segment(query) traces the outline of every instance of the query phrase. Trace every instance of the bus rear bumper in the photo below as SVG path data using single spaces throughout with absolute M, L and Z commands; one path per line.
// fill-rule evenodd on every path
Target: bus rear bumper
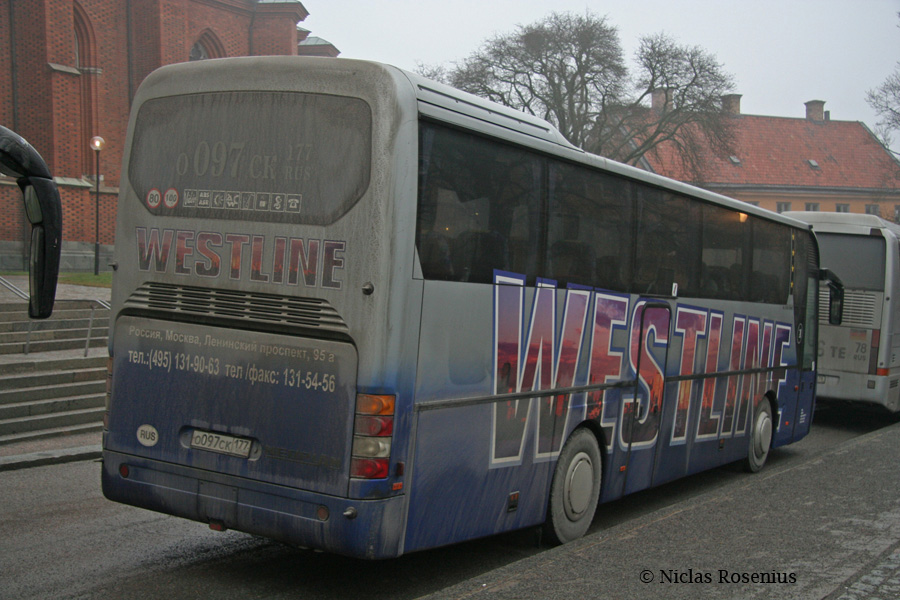
M 888 376 L 839 372 L 824 373 L 820 371 L 817 382 L 817 398 L 825 400 L 835 400 L 856 403 L 879 405 L 892 412 L 900 411 L 900 374 L 894 371 Z
M 359 558 L 376 559 L 396 557 L 402 553 L 402 512 L 404 505 L 403 496 L 377 500 L 356 500 L 313 493 L 282 486 L 250 480 L 104 450 L 101 480 L 104 495 L 110 500 L 281 541 L 290 544 Z

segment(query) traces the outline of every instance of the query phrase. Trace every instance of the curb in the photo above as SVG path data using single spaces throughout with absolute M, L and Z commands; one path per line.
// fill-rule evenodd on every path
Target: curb
M 48 451 L 43 451 L 20 455 L 0 457 L 0 472 L 20 469 L 79 461 L 98 459 L 101 457 L 101 445 L 96 445 Z

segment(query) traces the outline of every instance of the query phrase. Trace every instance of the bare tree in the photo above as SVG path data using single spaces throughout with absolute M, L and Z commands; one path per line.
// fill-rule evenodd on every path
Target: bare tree
M 712 56 L 698 47 L 684 47 L 662 34 L 641 38 L 634 70 L 630 73 L 623 58 L 617 29 L 604 17 L 553 12 L 543 20 L 490 39 L 481 48 L 453 67 L 442 71 L 442 67 L 420 68 L 422 73 L 443 75 L 442 80 L 458 88 L 551 121 L 570 142 L 588 151 L 635 165 L 647 152 L 664 142 L 673 143 L 686 166 L 697 180 L 702 149 L 711 147 L 717 152 L 728 152 L 732 139 L 728 123 L 721 110 L 721 97 L 733 88 L 732 79 Z M 667 100 L 658 111 L 648 105 L 654 92 L 663 94 Z
M 900 130 L 900 63 L 897 63 L 895 70 L 878 88 L 867 91 L 866 101 L 876 112 L 880 119 L 876 125 L 876 132 L 887 148 L 892 144 L 892 132 Z
M 877 88 L 868 91 L 866 95 L 867 102 L 876 112 L 880 119 L 876 125 L 876 132 L 886 147 L 890 147 L 892 140 L 891 135 L 893 131 L 900 131 L 900 62 L 898 62 L 893 73 Z
M 546 20 L 527 26 L 519 26 L 515 33 L 492 38 L 449 73 L 449 82 L 453 86 L 491 100 L 541 117 L 553 123 L 568 140 L 579 147 L 585 147 L 598 118 L 608 106 L 619 104 L 627 74 L 616 29 L 606 23 L 606 18 L 553 13 Z
M 618 125 L 618 130 L 597 136 L 602 144 L 590 148 L 594 152 L 611 156 L 624 162 L 633 163 L 664 142 L 674 145 L 686 169 L 693 174 L 693 179 L 699 180 L 705 150 L 709 149 L 716 155 L 732 155 L 733 136 L 729 119 L 722 109 L 722 97 L 733 89 L 732 79 L 722 69 L 713 56 L 698 47 L 680 46 L 663 34 L 642 38 L 637 55 L 637 65 L 631 101 L 619 112 L 618 119 L 602 124 L 609 129 Z M 655 93 L 662 96 L 662 101 L 648 111 L 644 107 L 646 99 Z

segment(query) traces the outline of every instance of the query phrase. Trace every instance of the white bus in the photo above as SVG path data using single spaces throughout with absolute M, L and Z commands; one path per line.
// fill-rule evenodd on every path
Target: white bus
M 548 123 L 386 65 L 343 59 L 269 57 L 214 60 L 164 67 L 147 78 L 135 98 L 125 152 L 116 235 L 110 399 L 104 438 L 102 490 L 111 499 L 208 523 L 357 557 L 382 558 L 540 524 L 551 542 L 571 541 L 586 532 L 598 503 L 727 463 L 742 460 L 751 472 L 762 468 L 771 448 L 790 444 L 808 434 L 812 420 L 819 278 L 817 245 L 808 224 L 591 155 L 572 146 Z
M 797 211 L 784 213 L 811 224 L 819 242 L 821 263 L 840 278 L 844 286 L 844 306 L 842 323 L 837 325 L 828 324 L 827 311 L 820 313 L 817 396 L 821 398 L 877 404 L 893 412 L 900 411 L 900 226 L 873 215 L 863 214 Z

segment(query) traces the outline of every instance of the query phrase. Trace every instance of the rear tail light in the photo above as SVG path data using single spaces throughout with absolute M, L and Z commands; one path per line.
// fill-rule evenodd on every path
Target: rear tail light
M 869 354 L 869 374 L 877 375 L 881 375 L 877 366 L 878 365 L 880 340 L 880 329 L 873 329 L 871 339 L 871 350 Z
M 357 399 L 350 476 L 354 478 L 367 479 L 378 479 L 388 477 L 395 407 L 395 397 L 390 395 L 358 394 Z
M 356 414 L 367 415 L 386 415 L 393 416 L 395 409 L 395 397 L 390 395 L 357 394 Z
M 358 415 L 356 418 L 354 433 L 358 435 L 371 436 L 391 436 L 393 429 L 393 417 L 373 416 L 366 416 Z
M 389 459 L 363 459 L 354 457 L 351 461 L 351 477 L 361 479 L 380 479 L 387 478 L 389 473 Z
M 355 436 L 354 439 L 352 455 L 355 456 L 366 457 L 389 458 L 391 442 L 390 438 L 386 439 L 380 438 L 361 436 Z

